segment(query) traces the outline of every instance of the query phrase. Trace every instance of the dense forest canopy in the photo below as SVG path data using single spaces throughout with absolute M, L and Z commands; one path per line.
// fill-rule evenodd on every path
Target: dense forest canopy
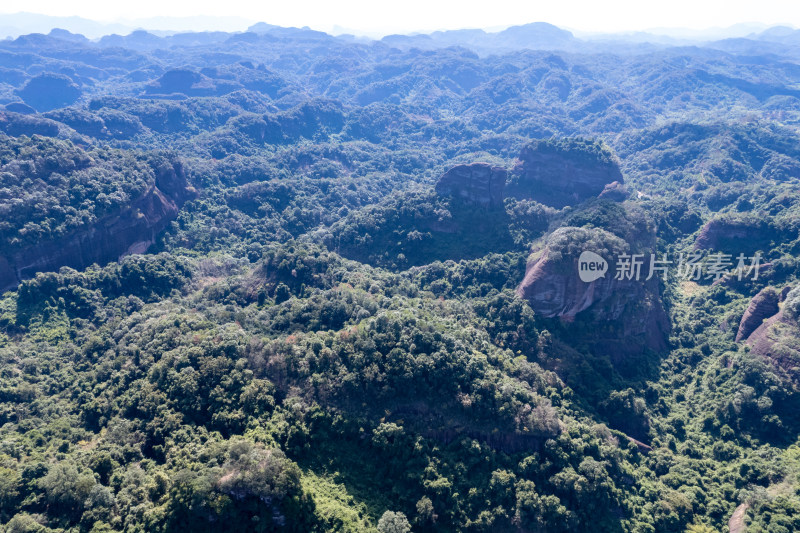
M 61 30 L 0 41 L 0 346 L 0 530 L 9 532 L 280 531 L 394 532 L 429 531 L 787 532 L 800 530 L 800 129 L 800 59 L 796 32 L 775 32 L 694 46 L 585 40 L 543 23 L 496 32 L 446 32 L 372 40 L 259 24 L 245 32 L 110 35 L 95 41 Z M 577 278 L 585 250 L 607 262 L 607 272 L 588 283 Z M 677 264 L 689 256 L 716 276 L 683 276 Z M 618 275 L 619 265 L 636 255 L 647 280 Z M 735 259 L 747 257 L 747 276 Z

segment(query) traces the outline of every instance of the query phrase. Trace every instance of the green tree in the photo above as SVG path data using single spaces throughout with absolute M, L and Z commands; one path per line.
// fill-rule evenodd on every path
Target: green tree
M 411 527 L 405 515 L 401 512 L 395 512 L 387 510 L 378 521 L 377 528 L 380 533 L 408 533 L 411 531 Z

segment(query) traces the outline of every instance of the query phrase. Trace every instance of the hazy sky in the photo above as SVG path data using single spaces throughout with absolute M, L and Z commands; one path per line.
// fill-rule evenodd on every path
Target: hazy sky
M 542 21 L 581 31 L 615 31 L 638 30 L 656 27 L 679 27 L 697 29 L 729 26 L 740 22 L 783 23 L 800 27 L 800 0 L 679 0 L 652 2 L 644 0 L 464 0 L 460 1 L 404 0 L 385 2 L 378 0 L 268 0 L 259 2 L 251 0 L 139 0 L 128 2 L 116 2 L 112 0 L 2 0 L 0 13 L 28 12 L 64 16 L 75 15 L 101 21 L 127 20 L 159 16 L 189 16 L 194 15 L 233 16 L 285 26 L 306 26 L 327 31 L 335 25 L 367 32 L 413 31 L 473 27 L 489 28 Z

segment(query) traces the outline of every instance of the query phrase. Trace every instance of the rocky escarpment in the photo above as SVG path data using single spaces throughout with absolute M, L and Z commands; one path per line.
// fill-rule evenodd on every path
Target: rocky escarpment
M 769 222 L 758 218 L 738 218 L 722 217 L 710 220 L 700 230 L 694 246 L 696 250 L 711 250 L 724 252 L 736 255 L 740 253 L 751 254 L 758 250 L 768 250 L 772 241 L 781 238 L 780 231 L 772 226 Z
M 7 290 L 15 287 L 23 280 L 31 277 L 41 271 L 54 271 L 64 266 L 81 269 L 95 263 L 104 264 L 126 255 L 145 252 L 155 240 L 157 235 L 177 216 L 179 208 L 186 200 L 194 195 L 194 190 L 188 186 L 182 164 L 177 161 L 165 161 L 156 168 L 156 178 L 146 192 L 126 208 L 98 220 L 89 226 L 76 231 L 58 240 L 44 241 L 18 249 L 5 251 L 0 257 L 0 290 Z
M 521 199 L 531 199 L 543 204 L 558 208 L 579 203 L 602 194 L 607 185 L 617 181 L 620 187 L 624 181 L 615 156 L 607 147 L 592 141 L 577 139 L 562 139 L 560 140 L 538 140 L 529 144 L 522 149 L 517 162 L 511 172 L 511 178 L 506 189 L 506 195 Z
M 775 315 L 779 312 L 779 301 L 781 297 L 780 293 L 772 287 L 765 287 L 752 299 L 745 312 L 740 322 L 736 338 L 737 342 L 745 340 L 761 325 L 763 321 Z
M 778 367 L 787 372 L 795 383 L 800 384 L 800 287 L 796 287 L 788 293 L 783 304 L 777 313 L 763 321 L 747 338 L 746 343 L 750 348 L 752 353 L 764 357 Z
M 507 170 L 481 162 L 477 163 L 457 165 L 446 172 L 438 181 L 435 188 L 437 194 L 458 199 L 469 205 L 491 208 L 503 206 L 504 192 L 507 176 Z
M 523 280 L 517 290 L 517 295 L 526 300 L 537 314 L 549 318 L 558 318 L 567 323 L 573 323 L 573 340 L 585 341 L 595 351 L 608 354 L 618 361 L 627 356 L 641 353 L 647 349 L 660 352 L 666 349 L 665 339 L 670 327 L 659 296 L 657 276 L 647 280 L 648 264 L 641 265 L 641 277 L 617 277 L 619 254 L 630 254 L 641 243 L 630 243 L 602 229 L 566 227 L 552 233 L 544 247 L 532 255 Z M 582 280 L 579 271 L 581 254 L 586 251 L 596 254 L 598 262 L 604 261 L 603 275 L 587 281 Z
M 763 321 L 761 325 L 751 334 L 745 343 L 751 348 L 751 352 L 766 358 L 774 364 L 790 373 L 795 381 L 800 382 L 800 374 L 798 370 L 800 363 L 800 325 L 795 317 L 781 311 L 775 315 Z
M 621 202 L 625 200 L 629 197 L 629 192 L 626 186 L 618 181 L 615 181 L 606 185 L 599 195 L 600 198 L 618 202 Z

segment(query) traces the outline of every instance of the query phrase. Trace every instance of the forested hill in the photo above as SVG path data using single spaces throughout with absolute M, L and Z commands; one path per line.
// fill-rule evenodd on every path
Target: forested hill
M 800 530 L 800 390 L 800 76 L 795 31 L 778 28 L 744 38 L 695 44 L 633 42 L 631 37 L 586 40 L 541 22 L 492 33 L 476 30 L 368 39 L 259 24 L 244 32 L 110 35 L 94 41 L 61 29 L 0 41 L 0 479 L 0 530 L 12 532 L 295 531 L 723 532 L 737 509 L 737 526 L 776 533 Z M 588 282 L 578 275 L 585 251 L 602 270 Z M 637 257 L 643 276 L 618 275 Z M 689 257 L 703 272 L 678 268 Z

